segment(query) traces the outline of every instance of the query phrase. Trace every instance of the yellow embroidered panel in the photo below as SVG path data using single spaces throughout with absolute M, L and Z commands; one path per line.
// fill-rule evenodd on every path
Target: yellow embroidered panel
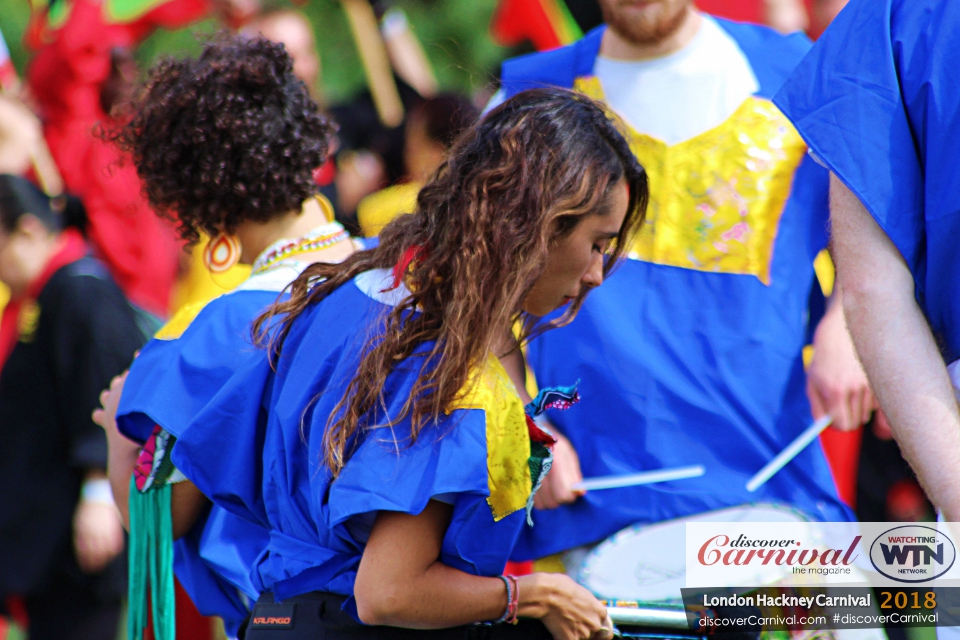
M 629 257 L 654 263 L 704 271 L 753 275 L 766 284 L 770 284 L 770 268 L 779 222 L 792 186 L 794 174 L 807 150 L 805 143 L 790 123 L 770 100 L 750 96 L 724 123 L 693 138 L 671 146 L 656 138 L 637 132 L 625 123 L 623 127 L 631 147 L 649 177 L 651 197 L 645 225 L 634 241 Z M 597 100 L 604 101 L 603 89 L 597 77 L 580 77 L 575 82 L 575 89 Z
M 209 301 L 205 300 L 182 306 L 174 315 L 154 336 L 155 339 L 164 340 L 173 340 L 179 338 L 189 326 Z
M 487 500 L 496 522 L 524 508 L 532 490 L 532 482 L 529 464 L 531 452 L 530 441 L 523 404 L 505 370 L 497 358 L 491 353 L 478 381 L 469 383 L 461 397 L 451 405 L 450 410 L 463 409 L 479 409 L 485 411 L 486 423 L 487 463 L 489 496 Z

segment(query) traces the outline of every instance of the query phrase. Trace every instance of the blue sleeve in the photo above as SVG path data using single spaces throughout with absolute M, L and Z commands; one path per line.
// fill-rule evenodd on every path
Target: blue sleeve
M 817 157 L 861 200 L 903 255 L 914 274 L 920 273 L 924 257 L 926 196 L 925 179 L 935 178 L 940 164 L 955 165 L 955 159 L 949 155 L 938 157 L 937 149 L 948 148 L 927 138 L 932 125 L 942 123 L 955 109 L 960 83 L 960 42 L 956 34 L 960 19 L 959 3 L 930 0 L 853 0 L 824 34 L 775 98 L 775 102 L 791 120 Z M 936 135 L 959 137 L 955 127 L 936 128 Z M 955 154 L 956 143 L 948 147 Z
M 502 66 L 501 77 L 501 87 L 506 99 L 522 91 L 535 88 L 550 87 L 572 88 L 576 77 L 592 74 L 593 65 L 599 50 L 605 26 L 601 26 L 594 29 L 577 42 L 557 49 L 522 56 L 505 61 Z
M 223 508 L 245 520 L 269 528 L 261 491 L 263 466 L 264 424 L 261 418 L 261 407 L 264 396 L 269 394 L 272 368 L 265 352 L 258 351 L 234 374 L 197 414 L 192 422 L 181 432 L 171 454 L 171 459 L 175 466 L 208 497 Z
M 261 311 L 276 300 L 278 294 L 268 291 L 238 291 L 216 299 L 203 308 L 182 334 L 174 339 L 152 339 L 143 349 L 132 365 L 123 392 L 117 415 L 118 426 L 125 435 L 139 442 L 146 441 L 156 424 L 177 437 L 246 359 L 259 350 L 251 343 L 250 325 Z

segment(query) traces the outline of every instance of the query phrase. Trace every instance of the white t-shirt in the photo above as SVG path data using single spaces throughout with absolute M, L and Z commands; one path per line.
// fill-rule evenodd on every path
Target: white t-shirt
M 600 81 L 608 104 L 635 129 L 672 145 L 700 134 L 724 122 L 750 96 L 758 90 L 759 84 L 745 56 L 733 39 L 710 16 L 703 16 L 701 27 L 691 42 L 678 52 L 659 58 L 640 61 L 620 61 L 598 56 L 593 73 Z

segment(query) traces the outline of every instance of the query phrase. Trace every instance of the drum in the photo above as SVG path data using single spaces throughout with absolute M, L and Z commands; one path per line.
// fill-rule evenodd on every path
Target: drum
M 599 597 L 610 600 L 627 600 L 647 603 L 682 604 L 681 588 L 685 586 L 685 531 L 687 522 L 773 522 L 806 523 L 810 520 L 796 509 L 774 504 L 756 504 L 718 510 L 654 524 L 634 525 L 617 533 L 598 545 L 587 554 L 576 576 L 577 581 Z M 759 566 L 755 584 L 759 586 L 773 584 L 784 575 L 786 568 L 769 565 Z
M 624 637 L 661 638 L 696 637 L 690 626 L 701 614 L 685 611 L 680 590 L 685 586 L 685 554 L 686 522 L 774 522 L 805 523 L 810 519 L 792 508 L 773 504 L 756 504 L 724 509 L 654 524 L 635 525 L 621 531 L 599 544 L 586 554 L 575 573 L 578 582 L 606 601 L 611 618 L 621 629 Z M 782 566 L 759 567 L 755 585 L 761 586 L 775 583 L 787 571 Z M 756 638 L 759 632 L 736 634 L 742 638 Z

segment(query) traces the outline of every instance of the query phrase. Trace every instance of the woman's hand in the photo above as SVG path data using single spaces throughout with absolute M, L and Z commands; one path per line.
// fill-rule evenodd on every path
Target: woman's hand
M 613 636 L 613 626 L 605 608 L 595 596 L 564 574 L 536 573 L 518 578 L 520 597 L 519 616 L 540 619 L 556 640 L 610 640 Z
M 124 527 L 129 528 L 129 484 L 140 448 L 138 444 L 128 439 L 119 432 L 116 421 L 117 410 L 127 376 L 128 371 L 113 378 L 109 387 L 100 394 L 101 408 L 94 410 L 92 417 L 94 422 L 103 428 L 107 436 L 108 448 L 108 473 L 114 498 Z
M 551 426 L 550 431 L 557 440 L 553 450 L 554 460 L 549 472 L 537 492 L 534 501 L 534 506 L 539 509 L 553 509 L 565 504 L 571 503 L 585 494 L 585 489 L 573 490 L 573 485 L 583 480 L 578 455 L 572 444 Z

